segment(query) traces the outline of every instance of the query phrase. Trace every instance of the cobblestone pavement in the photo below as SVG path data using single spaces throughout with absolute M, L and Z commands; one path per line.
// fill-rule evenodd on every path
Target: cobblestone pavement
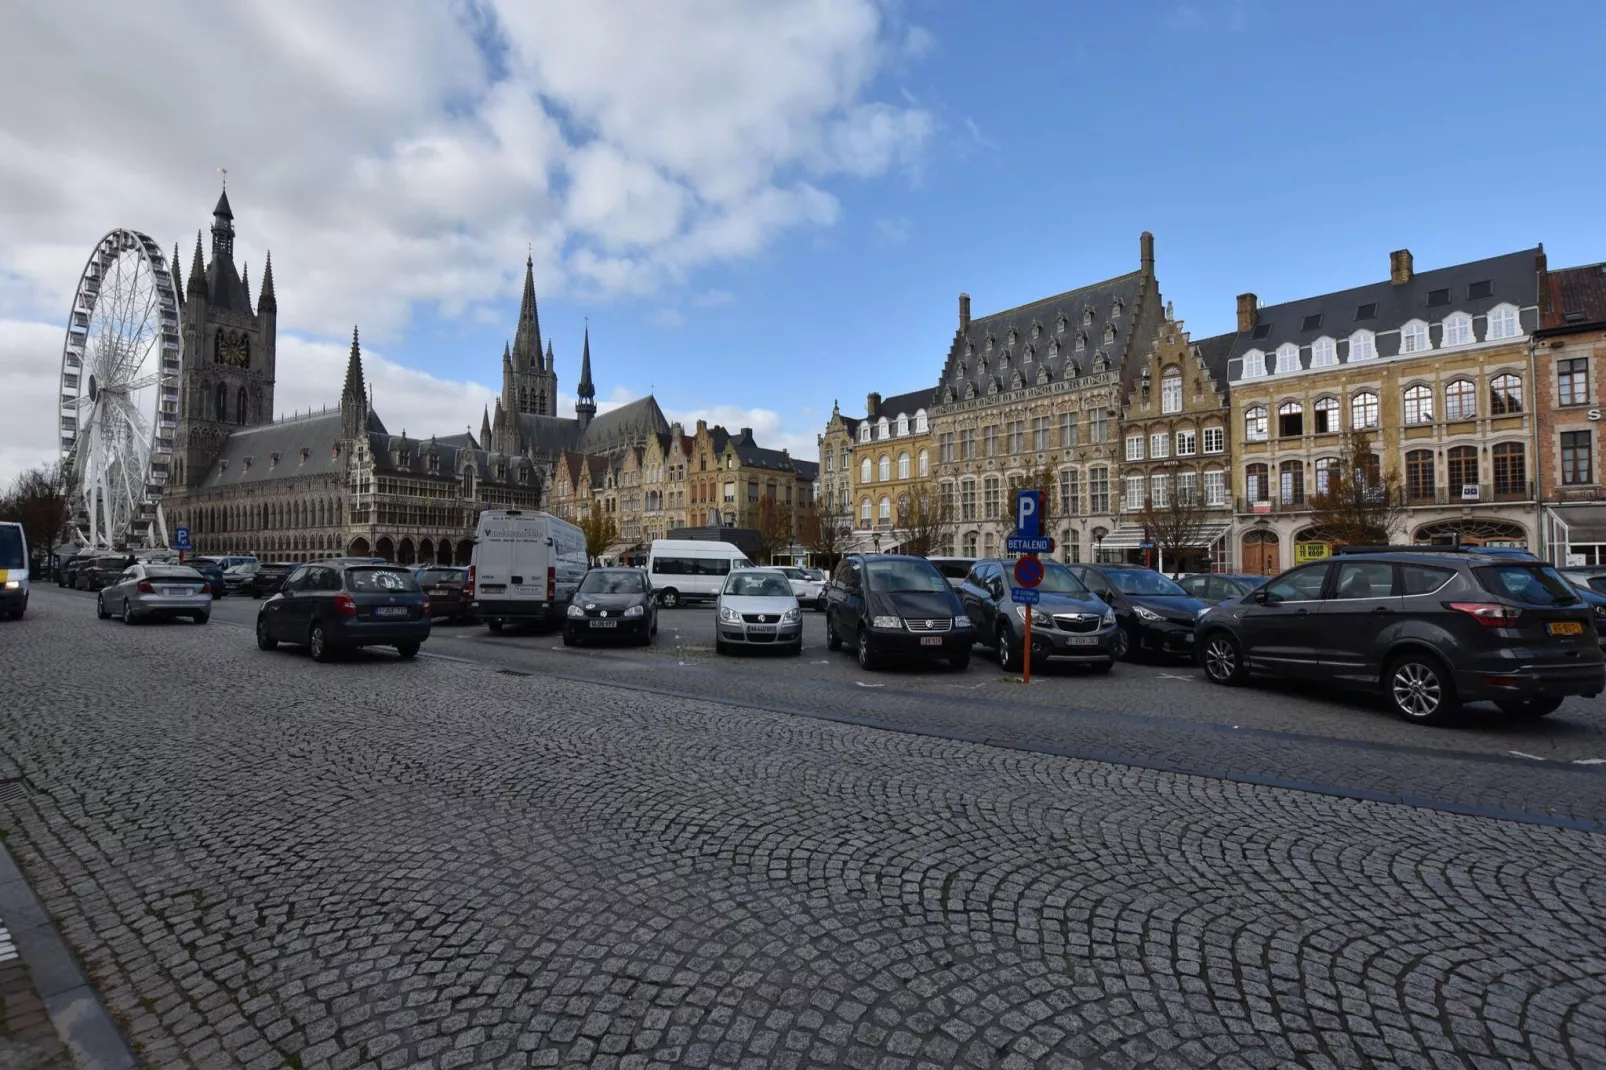
M 0 916 L 0 1070 L 69 1070 L 71 1062 L 47 1014 L 46 1008 L 35 989 L 26 966 L 20 961 L 10 932 Z
M 8 845 L 150 1066 L 791 1066 L 910 1067 L 1606 1066 L 1606 840 L 1596 834 L 883 731 L 540 674 L 513 678 L 472 662 L 368 656 L 332 666 L 255 650 L 245 632 L 228 626 L 100 626 L 49 594 L 2 632 L 8 677 L 0 693 L 0 778 L 24 783 L 0 804 Z M 1543 775 L 1543 763 L 1501 765 L 1512 780 Z

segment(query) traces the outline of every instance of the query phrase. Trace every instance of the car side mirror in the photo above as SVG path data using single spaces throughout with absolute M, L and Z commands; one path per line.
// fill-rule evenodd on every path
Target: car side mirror
M 1263 588 L 1253 591 L 1249 596 L 1251 600 L 1258 604 L 1263 605 L 1272 604 L 1273 600 L 1269 592 Z

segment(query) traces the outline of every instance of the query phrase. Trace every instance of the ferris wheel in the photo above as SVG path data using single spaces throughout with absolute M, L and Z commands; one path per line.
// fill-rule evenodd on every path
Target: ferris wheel
M 150 236 L 121 228 L 108 233 L 92 251 L 76 288 L 60 366 L 60 451 L 68 477 L 71 518 L 81 541 L 96 549 L 166 548 L 169 541 L 160 501 L 169 475 L 178 416 L 181 349 L 178 296 L 168 262 Z

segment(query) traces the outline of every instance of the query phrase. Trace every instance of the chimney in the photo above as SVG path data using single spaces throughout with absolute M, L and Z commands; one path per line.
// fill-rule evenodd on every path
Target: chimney
M 1140 262 L 1142 273 L 1153 276 L 1154 271 L 1154 241 L 1152 233 L 1145 231 L 1140 235 Z
M 752 442 L 752 429 L 749 427 L 742 427 L 740 430 L 740 437 L 743 442 Z
M 1413 276 L 1413 258 L 1409 250 L 1403 249 L 1390 252 L 1390 280 L 1392 285 L 1399 285 L 1409 282 Z
M 1244 293 L 1237 296 L 1237 328 L 1240 333 L 1247 333 L 1253 330 L 1256 325 L 1257 317 L 1257 296 L 1252 293 Z
M 696 424 L 696 433 L 699 435 L 706 435 L 708 428 L 707 421 L 703 419 L 699 419 Z
M 866 406 L 866 419 L 874 419 L 877 415 L 882 399 L 881 395 L 876 392 L 872 392 L 867 395 Z
M 1548 276 L 1548 259 L 1541 242 L 1535 260 L 1541 315 L 1551 314 L 1554 310 Z M 1605 267 L 1602 273 L 1606 273 Z
M 962 292 L 959 296 L 959 327 L 960 331 L 965 331 L 969 326 L 971 319 L 971 311 L 970 294 Z

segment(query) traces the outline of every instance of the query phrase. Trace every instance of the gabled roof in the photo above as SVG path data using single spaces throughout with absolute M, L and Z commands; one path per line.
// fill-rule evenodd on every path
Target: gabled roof
M 592 419 L 579 437 L 577 446 L 587 452 L 604 452 L 668 430 L 669 425 L 654 397 L 650 395 L 624 404 Z
M 228 435 L 201 485 L 208 488 L 264 483 L 309 475 L 343 475 L 345 458 L 333 456 L 332 447 L 343 440 L 341 414 L 338 408 L 234 431 Z M 300 455 L 305 448 L 308 458 L 303 464 Z
M 1237 333 L 1228 333 L 1190 342 L 1217 388 L 1222 390 L 1226 390 L 1228 361 Z
M 1590 265 L 1548 271 L 1540 327 L 1547 332 L 1577 330 L 1606 325 L 1606 262 Z

